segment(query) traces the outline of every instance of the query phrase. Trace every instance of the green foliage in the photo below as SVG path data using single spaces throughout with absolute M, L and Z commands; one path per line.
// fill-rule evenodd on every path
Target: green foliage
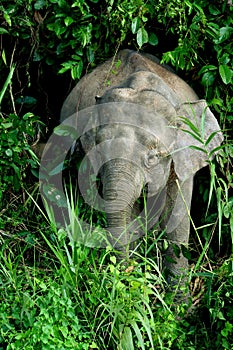
M 132 1 L 106 1 L 100 5 L 98 1 L 56 1 L 52 0 L 46 1 L 38 0 L 34 2 L 26 1 L 26 7 L 24 1 L 11 2 L 7 1 L 1 1 L 4 21 L 1 34 L 9 35 L 23 41 L 28 39 L 31 43 L 31 51 L 29 55 L 23 47 L 23 54 L 35 62 L 45 61 L 49 65 L 62 66 L 58 71 L 63 73 L 69 70 L 73 79 L 79 79 L 83 73 L 83 67 L 88 65 L 96 60 L 96 52 L 100 57 L 99 48 L 102 46 L 101 58 L 107 57 L 113 53 L 122 42 L 126 41 L 126 36 L 130 34 L 131 30 L 131 22 L 134 34 L 137 34 L 137 43 L 139 47 L 148 42 L 156 45 L 157 41 L 155 33 L 148 34 L 143 25 L 148 19 L 143 15 L 148 11 L 147 6 L 142 0 Z M 7 55 L 4 50 L 4 55 L 9 56 Z M 18 41 L 15 45 L 19 45 Z M 137 22 L 136 27 L 134 23 Z
M 178 350 L 187 349 L 194 350 L 198 348 L 223 349 L 232 349 L 233 318 L 232 311 L 232 280 L 228 278 L 232 273 L 232 261 L 228 260 L 214 274 L 206 274 L 208 281 L 203 306 L 199 306 L 200 314 L 194 310 L 190 317 L 186 315 L 187 307 L 181 303 L 174 307 L 172 294 L 165 293 L 163 277 L 159 272 L 155 261 L 141 256 L 140 264 L 134 261 L 126 268 L 116 263 L 116 255 L 112 250 L 100 251 L 73 244 L 66 233 L 48 226 L 41 217 L 38 231 L 38 222 L 33 224 L 37 231 L 37 240 L 28 241 L 29 233 L 25 236 L 17 234 L 6 236 L 0 250 L 1 291 L 0 304 L 0 343 L 3 348 L 10 349 L 83 349 L 117 349 L 121 350 L 128 349 L 173 349 Z M 42 234 L 48 245 L 42 246 L 42 242 L 38 241 L 38 234 Z M 205 317 L 201 319 L 202 307 Z
M 0 349 L 149 349 L 232 349 L 233 318 L 232 311 L 232 259 L 218 262 L 216 256 L 229 256 L 232 252 L 233 229 L 232 124 L 233 117 L 232 82 L 232 35 L 233 31 L 232 16 L 233 8 L 230 1 L 182 0 L 168 1 L 98 0 L 35 0 L 0 0 L 0 17 L 1 53 L 0 68 L 2 83 L 0 94 L 1 114 L 0 130 L 1 134 L 0 147 L 1 156 L 0 193 L 1 210 L 0 215 L 0 273 Z M 47 113 L 56 114 L 50 100 L 51 94 L 55 95 L 56 107 L 65 97 L 67 90 L 62 97 L 58 93 L 63 86 L 55 83 L 48 93 L 48 72 L 53 72 L 54 76 L 67 77 L 77 80 L 99 63 L 114 55 L 119 48 L 141 49 L 158 56 L 178 70 L 182 70 L 186 80 L 206 99 L 219 121 L 225 137 L 225 141 L 214 162 L 210 163 L 211 180 L 201 177 L 197 179 L 198 187 L 195 195 L 198 205 L 200 227 L 196 227 L 198 239 L 194 250 L 195 276 L 202 280 L 204 290 L 198 309 L 189 317 L 184 318 L 185 306 L 181 305 L 172 310 L 173 296 L 165 292 L 163 278 L 154 259 L 150 260 L 147 253 L 142 255 L 139 263 L 133 262 L 128 270 L 122 268 L 116 263 L 115 252 L 90 249 L 71 239 L 79 227 L 79 222 L 73 214 L 77 211 L 83 215 L 87 212 L 82 202 L 81 208 L 69 207 L 73 220 L 70 226 L 57 230 L 55 225 L 49 226 L 54 218 L 50 216 L 50 223 L 33 207 L 24 190 L 28 185 L 28 169 L 38 166 L 29 146 L 37 135 L 38 125 L 37 111 L 42 111 L 41 121 L 48 122 Z M 201 132 L 189 123 L 191 136 L 202 141 L 202 149 L 208 156 L 206 148 L 210 139 L 204 140 Z M 159 243 L 154 237 L 148 251 Z M 105 219 L 97 216 L 95 222 L 103 224 Z M 39 97 L 46 94 L 46 103 L 41 103 Z M 93 220 L 93 213 L 88 211 L 88 221 Z
M 8 88 L 11 84 L 15 68 L 14 64 L 12 66 L 6 80 L 0 92 L 0 105 L 1 109 L 0 114 L 0 131 L 1 135 L 0 144 L 0 165 L 1 169 L 0 178 L 0 203 L 1 201 L 0 209 L 4 208 L 7 202 L 6 198 L 3 197 L 8 193 L 9 197 L 12 196 L 18 192 L 23 188 L 23 181 L 26 176 L 28 167 L 35 168 L 38 166 L 38 162 L 29 145 L 30 139 L 31 141 L 35 138 L 37 127 L 39 123 L 38 118 L 34 116 L 34 114 L 29 112 L 20 117 L 15 113 L 7 114 L 3 112 L 3 102 Z M 15 109 L 14 99 L 12 102 L 14 111 Z
M 91 331 L 87 331 L 76 313 L 76 307 L 74 299 L 67 295 L 68 290 L 57 281 L 50 277 L 41 276 L 38 271 L 25 266 L 13 266 L 11 261 L 12 257 L 10 254 L 6 260 L 2 255 L 0 266 L 4 273 L 1 288 L 6 287 L 1 294 L 0 315 L 0 342 L 2 346 L 6 345 L 6 349 L 64 349 L 74 349 L 87 350 L 96 348 L 92 340 L 94 335 Z
M 233 272 L 233 263 L 232 258 L 224 262 L 221 267 L 216 273 L 214 280 L 217 285 L 217 287 L 212 294 L 209 302 L 210 304 L 210 317 L 212 329 L 217 335 L 215 343 L 216 349 L 232 349 L 233 321 L 233 313 L 232 309 L 233 299 L 233 278 L 232 280 Z
M 0 147 L 1 158 L 0 159 L 0 166 L 2 170 L 0 176 L 0 193 L 1 209 L 6 205 L 6 198 L 3 197 L 8 193 L 9 197 L 12 196 L 21 190 L 27 174 L 28 167 L 37 168 L 38 164 L 37 160 L 30 148 L 29 141 L 34 139 L 36 131 L 36 126 L 38 123 L 38 119 L 31 113 L 27 113 L 20 117 L 15 114 L 11 114 L 7 115 L 1 114 L 0 129 L 1 134 Z
M 190 69 L 197 64 L 203 64 L 207 71 L 209 59 L 205 51 L 211 44 L 213 68 L 218 61 L 219 73 L 224 83 L 228 84 L 232 75 L 232 70 L 230 65 L 232 52 L 232 44 L 230 39 L 232 34 L 232 8 L 226 1 L 209 3 L 202 0 L 184 1 L 178 0 L 168 3 L 163 0 L 159 0 L 156 4 L 152 1 L 145 2 L 141 0 L 133 1 L 106 1 L 100 4 L 96 1 L 46 1 L 38 0 L 34 2 L 28 1 L 17 1 L 16 5 L 8 1 L 2 1 L 1 6 L 3 17 L 2 34 L 6 36 L 9 34 L 14 37 L 18 37 L 22 40 L 30 40 L 32 44 L 30 55 L 34 61 L 46 60 L 47 64 L 57 64 L 56 61 L 61 63 L 64 67 L 60 70 L 61 74 L 70 68 L 74 79 L 81 77 L 83 66 L 95 62 L 100 46 L 102 50 L 101 55 L 102 59 L 112 54 L 118 45 L 126 43 L 128 35 L 139 49 L 147 44 L 154 46 L 159 43 L 159 26 L 164 27 L 167 35 L 173 35 L 177 43 L 177 47 L 173 50 L 164 53 L 163 59 L 182 69 Z M 204 76 L 202 82 L 209 84 L 208 74 Z
M 3 196 L 6 191 L 11 191 L 14 193 L 18 192 L 23 184 L 23 181 L 26 175 L 26 170 L 30 164 L 33 168 L 37 167 L 36 159 L 30 159 L 30 148 L 28 142 L 27 137 L 34 137 L 35 129 L 34 131 L 34 126 L 37 120 L 31 113 L 26 113 L 22 119 L 13 113 L 5 117 L 1 117 L 0 129 L 1 135 L 0 147 L 1 153 L 0 165 L 2 170 L 0 176 L 0 200 L 3 205 Z

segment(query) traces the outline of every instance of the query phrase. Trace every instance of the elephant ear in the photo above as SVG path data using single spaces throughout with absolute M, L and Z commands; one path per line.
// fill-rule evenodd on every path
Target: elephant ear
M 215 117 L 208 107 L 205 100 L 200 100 L 192 102 L 187 102 L 182 104 L 177 112 L 177 116 L 179 116 L 179 120 L 177 124 L 177 132 L 176 149 L 172 155 L 174 163 L 175 171 L 179 180 L 184 181 L 188 178 L 196 173 L 200 169 L 208 164 L 208 160 L 211 160 L 217 151 L 223 140 L 223 137 L 218 123 Z

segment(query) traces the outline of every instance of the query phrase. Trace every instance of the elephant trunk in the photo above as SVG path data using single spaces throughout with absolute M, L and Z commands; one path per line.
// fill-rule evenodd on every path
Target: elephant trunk
M 108 230 L 110 234 L 110 242 L 113 246 L 122 251 L 126 251 L 126 249 L 132 239 L 131 235 L 133 235 L 132 228 L 130 231 L 130 226 L 132 211 L 135 202 L 140 195 L 143 185 L 143 177 L 141 171 L 136 165 L 125 160 L 115 159 L 117 160 L 112 160 L 105 164 L 102 172 L 103 194 L 106 206 L 105 208 L 107 219 Z

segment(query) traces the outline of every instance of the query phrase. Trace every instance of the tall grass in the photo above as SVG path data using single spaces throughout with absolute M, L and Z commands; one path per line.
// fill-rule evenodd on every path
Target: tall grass
M 116 253 L 109 247 L 101 250 L 85 247 L 82 237 L 94 235 L 86 230 L 77 216 L 77 204 L 73 202 L 74 198 L 71 194 L 67 199 L 68 216 L 71 221 L 62 228 L 58 228 L 51 208 L 46 204 L 47 216 L 53 232 L 53 238 L 52 242 L 43 232 L 40 232 L 59 263 L 59 274 L 64 284 L 70 286 L 70 291 L 75 290 L 75 299 L 82 311 L 82 316 L 91 331 L 95 333 L 96 343 L 100 344 L 100 348 L 133 349 L 156 349 L 155 345 L 163 335 L 156 335 L 156 326 L 157 322 L 154 316 L 154 307 L 161 307 L 165 313 L 172 315 L 171 310 L 164 300 L 165 290 L 165 281 L 155 261 L 137 253 L 138 262 L 133 260 L 127 268 L 117 262 Z

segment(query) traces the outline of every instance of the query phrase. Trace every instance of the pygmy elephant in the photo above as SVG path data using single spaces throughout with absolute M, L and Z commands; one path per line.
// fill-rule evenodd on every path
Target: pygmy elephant
M 110 242 L 119 251 L 126 255 L 126 247 L 148 229 L 158 224 L 166 233 L 169 244 L 165 264 L 172 275 L 181 275 L 188 266 L 187 258 L 183 256 L 181 246 L 188 246 L 190 227 L 190 210 L 193 186 L 193 178 L 196 172 L 211 160 L 222 140 L 222 135 L 217 121 L 204 100 L 199 100 L 195 92 L 169 68 L 162 66 L 154 56 L 129 50 L 122 50 L 115 56 L 83 77 L 75 87 L 65 101 L 61 113 L 61 123 L 75 113 L 77 117 L 77 127 L 81 128 L 81 141 L 83 149 L 93 166 L 95 175 L 100 175 L 102 185 L 101 194 L 96 190 L 96 195 L 104 207 L 106 214 Z M 142 209 L 138 201 L 144 190 L 146 197 L 146 205 Z

